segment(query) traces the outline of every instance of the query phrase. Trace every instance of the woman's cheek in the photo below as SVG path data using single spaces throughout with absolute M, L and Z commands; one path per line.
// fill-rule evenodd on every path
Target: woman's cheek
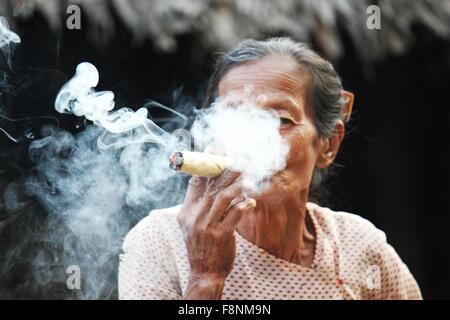
M 287 141 L 289 145 L 289 155 L 287 159 L 287 166 L 297 163 L 300 160 L 302 151 L 302 139 L 301 132 L 295 131 L 289 134 L 284 136 L 284 137 Z
M 308 145 L 307 133 L 304 127 L 294 127 L 288 130 L 284 130 L 280 131 L 283 137 L 288 143 L 290 148 L 285 169 L 279 172 L 270 179 L 270 187 L 261 194 L 257 198 L 263 199 L 270 202 L 274 201 L 276 202 L 292 196 L 292 194 L 309 187 L 314 164 L 312 164 L 312 150 L 310 145 Z
M 280 176 L 284 176 L 283 181 L 286 186 L 291 184 L 291 187 L 303 189 L 308 187 L 310 182 L 315 163 L 315 152 L 313 140 L 313 135 L 309 140 L 307 133 L 299 128 L 297 130 L 293 130 L 286 135 L 284 135 L 290 146 L 290 150 L 285 169 Z

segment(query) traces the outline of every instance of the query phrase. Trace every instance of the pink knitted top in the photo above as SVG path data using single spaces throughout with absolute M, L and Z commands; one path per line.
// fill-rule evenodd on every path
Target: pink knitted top
M 413 276 L 392 247 L 387 243 L 385 234 L 368 221 L 356 215 L 343 212 L 335 212 L 312 203 L 307 203 L 307 207 L 315 228 L 316 236 L 316 244 L 313 268 L 308 268 L 283 260 L 256 246 L 236 232 L 237 250 L 233 270 L 226 280 L 223 291 L 222 299 L 421 299 L 421 292 Z M 142 220 L 129 232 L 124 241 L 123 248 L 124 253 L 120 256 L 119 279 L 119 299 L 182 299 L 186 289 L 189 275 L 189 266 L 186 248 L 176 218 L 180 206 L 159 210 L 155 210 Z

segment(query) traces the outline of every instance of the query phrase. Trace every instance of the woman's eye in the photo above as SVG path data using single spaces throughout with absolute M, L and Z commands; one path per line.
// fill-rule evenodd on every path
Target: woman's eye
M 282 118 L 284 117 L 280 118 L 281 125 L 291 125 L 295 123 L 290 119 L 288 118 Z

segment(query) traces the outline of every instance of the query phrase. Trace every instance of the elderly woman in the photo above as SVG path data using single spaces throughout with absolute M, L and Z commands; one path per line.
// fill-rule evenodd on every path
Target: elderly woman
M 421 293 L 415 280 L 395 251 L 386 241 L 385 234 L 368 221 L 353 214 L 333 211 L 308 201 L 311 186 L 321 172 L 332 164 L 341 144 L 354 96 L 343 89 L 340 79 L 332 65 L 303 44 L 283 37 L 264 41 L 245 40 L 221 59 L 210 81 L 209 101 L 230 95 L 248 97 L 247 87 L 252 86 L 252 96 L 263 95 L 270 98 L 255 101 L 258 107 L 274 109 L 280 117 L 280 133 L 291 145 L 285 169 L 271 177 L 269 188 L 261 194 L 244 195 L 239 172 L 226 171 L 216 178 L 192 177 L 183 204 L 175 207 L 153 211 L 130 231 L 124 242 L 119 271 L 119 298 L 125 299 L 421 299 Z

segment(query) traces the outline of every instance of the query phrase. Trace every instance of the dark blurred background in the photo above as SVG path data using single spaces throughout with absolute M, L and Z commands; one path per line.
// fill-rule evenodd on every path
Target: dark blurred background
M 450 128 L 450 1 L 285 1 L 171 1 L 11 1 L 2 0 L 0 14 L 7 17 L 12 30 L 19 34 L 22 40 L 12 56 L 13 71 L 5 72 L 1 85 L 0 110 L 2 115 L 15 119 L 47 116 L 57 118 L 60 127 L 73 133 L 80 131 L 86 124 L 74 116 L 57 114 L 53 108 L 53 101 L 61 85 L 72 76 L 78 63 L 87 60 L 98 67 L 100 75 L 99 88 L 116 92 L 116 105 L 137 108 L 151 98 L 169 106 L 183 106 L 184 101 L 200 103 L 204 87 L 218 53 L 226 51 L 241 39 L 248 37 L 288 36 L 310 43 L 314 49 L 332 61 L 342 78 L 345 88 L 355 93 L 356 98 L 351 122 L 337 163 L 341 165 L 328 185 L 330 192 L 328 204 L 334 209 L 352 212 L 367 218 L 386 233 L 388 239 L 415 276 L 426 299 L 449 299 L 450 272 L 449 208 Z M 21 245 L 21 251 L 11 259 L 1 261 L 0 298 L 70 298 L 74 296 L 62 287 L 36 289 L 26 257 L 42 246 L 38 238 L 30 238 L 28 234 L 47 219 L 39 205 L 23 206 L 18 211 L 2 201 L 0 216 L 0 255 Z M 0 132 L 0 186 L 5 193 L 12 184 L 27 178 L 32 165 L 26 150 L 31 140 L 39 138 L 40 127 L 45 123 L 57 123 L 54 118 L 29 121 L 15 122 L 2 119 L 2 128 L 24 138 L 16 144 Z M 69 30 L 66 26 L 68 4 L 78 4 L 81 8 L 81 30 Z M 366 9 L 371 3 L 381 6 L 381 30 L 369 30 L 366 25 L 368 15 Z M 99 298 L 115 298 L 117 293 L 113 287 L 112 293 Z

